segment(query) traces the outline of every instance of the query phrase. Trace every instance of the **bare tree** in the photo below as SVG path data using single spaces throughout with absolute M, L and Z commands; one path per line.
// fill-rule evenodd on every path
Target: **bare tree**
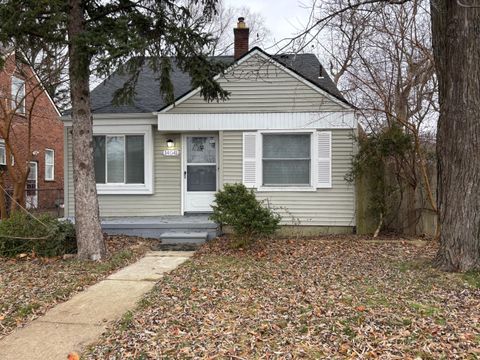
M 10 214 L 25 206 L 26 185 L 30 169 L 29 163 L 34 160 L 31 147 L 32 131 L 34 118 L 41 119 L 42 112 L 38 101 L 44 89 L 31 67 L 22 60 L 17 60 L 17 56 L 12 54 L 7 57 L 6 65 L 3 71 L 4 79 L 12 79 L 14 75 L 23 82 L 23 86 L 18 86 L 16 93 L 12 93 L 11 88 L 6 80 L 0 88 L 0 138 L 4 141 L 5 151 L 5 164 L 0 172 L 0 212 L 1 218 L 6 218 Z M 7 194 L 7 186 L 13 188 L 13 195 Z M 12 198 L 8 207 L 7 196 Z
M 64 46 L 58 46 L 46 43 L 37 42 L 25 45 L 20 48 L 21 55 L 34 70 L 43 86 L 55 103 L 58 108 L 62 111 L 70 108 L 70 97 L 68 85 L 68 63 L 67 48 Z
M 265 26 L 266 22 L 265 17 L 261 14 L 253 11 L 249 8 L 245 6 L 232 6 L 226 5 L 224 1 L 220 0 L 217 5 L 217 12 L 208 23 L 203 24 L 203 29 L 206 33 L 210 33 L 215 39 L 212 43 L 208 44 L 207 52 L 211 55 L 228 55 L 233 54 L 234 39 L 232 30 L 238 17 L 244 17 L 247 24 L 250 30 L 250 46 L 258 46 L 262 47 L 270 41 L 271 37 L 271 31 Z M 189 6 L 194 15 L 194 22 L 202 22 L 202 9 L 195 0 L 191 0 Z
M 419 191 L 424 194 L 429 208 L 436 212 L 435 190 L 432 186 L 422 138 L 429 125 L 435 124 L 437 116 L 437 88 L 431 44 L 431 34 L 427 0 L 413 1 L 393 7 L 385 3 L 376 3 L 346 12 L 340 12 L 351 2 L 345 0 L 325 2 L 316 10 L 318 18 L 339 11 L 339 15 L 331 19 L 324 27 L 324 34 L 314 42 L 320 51 L 327 54 L 334 82 L 338 84 L 347 98 L 358 107 L 359 120 L 370 135 L 387 128 L 400 125 L 412 138 L 411 150 L 406 154 L 397 154 L 390 162 L 388 169 L 394 172 L 399 194 L 395 197 L 396 201 L 389 199 L 392 203 L 405 201 L 407 205 L 407 218 L 403 226 L 408 233 L 415 233 L 417 223 L 420 218 L 424 199 L 415 194 Z M 386 214 L 379 214 L 382 222 Z
M 478 35 L 478 19 L 480 15 L 480 2 L 476 0 L 430 0 L 434 61 L 438 78 L 440 113 L 437 130 L 438 183 L 437 198 L 440 226 L 440 246 L 437 258 L 438 265 L 445 270 L 454 271 L 466 271 L 480 268 L 480 222 L 477 217 L 480 212 L 480 161 L 479 156 L 480 120 L 478 116 L 480 109 L 480 43 Z M 289 47 L 299 39 L 309 36 L 309 40 L 302 44 L 304 49 L 330 21 L 341 14 L 357 9 L 368 12 L 371 4 L 406 4 L 415 0 L 351 0 L 343 7 L 309 23 L 305 30 L 288 41 L 283 47 Z

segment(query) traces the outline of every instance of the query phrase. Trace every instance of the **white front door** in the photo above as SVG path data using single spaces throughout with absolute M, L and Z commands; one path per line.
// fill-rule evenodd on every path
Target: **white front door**
M 212 212 L 211 205 L 214 199 L 214 195 L 217 190 L 217 176 L 218 140 L 216 135 L 205 135 L 188 135 L 184 137 L 183 165 L 184 175 L 184 212 Z
M 34 209 L 38 207 L 38 162 L 29 162 L 30 169 L 27 180 L 26 187 L 26 209 Z

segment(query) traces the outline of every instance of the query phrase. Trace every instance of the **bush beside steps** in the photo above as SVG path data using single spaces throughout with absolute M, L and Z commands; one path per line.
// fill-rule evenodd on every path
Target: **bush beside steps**
M 281 219 L 280 215 L 276 213 L 263 202 L 256 199 L 255 193 L 252 189 L 248 189 L 242 184 L 237 183 L 235 184 L 225 184 L 223 190 L 218 191 L 215 195 L 215 201 L 212 207 L 213 213 L 209 218 L 221 225 L 229 225 L 232 229 L 235 240 L 233 247 L 241 247 L 249 244 L 261 237 L 273 235 L 278 228 Z
M 42 257 L 48 257 L 61 256 L 65 254 L 69 254 L 76 253 L 77 249 L 75 231 L 74 225 L 68 221 L 61 221 L 49 215 L 41 215 L 35 218 L 28 214 L 18 212 L 13 214 L 7 219 L 0 221 L 0 257 L 14 257 L 23 253 L 32 253 Z

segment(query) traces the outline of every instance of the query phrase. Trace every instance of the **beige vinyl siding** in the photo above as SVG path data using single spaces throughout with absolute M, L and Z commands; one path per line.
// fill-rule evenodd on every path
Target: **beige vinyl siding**
M 200 94 L 195 95 L 168 111 L 174 113 L 225 113 L 274 112 L 298 112 L 321 111 L 341 111 L 346 109 L 328 97 L 320 94 L 315 90 L 280 68 L 256 55 L 232 70 L 219 80 L 223 89 L 231 93 L 229 100 L 222 102 L 206 102 Z
M 221 179 L 220 184 L 228 183 L 242 182 L 242 144 L 243 140 L 241 131 L 224 131 L 221 138 L 220 159 Z
M 165 147 L 167 138 L 173 138 L 176 145 L 181 146 L 181 137 L 173 134 L 165 135 L 159 134 L 156 128 L 153 129 L 154 139 L 154 194 L 150 195 L 98 195 L 99 201 L 100 213 L 102 217 L 117 216 L 145 216 L 178 215 L 181 213 L 181 157 L 166 157 L 161 154 L 161 149 Z M 74 216 L 72 149 L 72 135 L 68 132 L 66 144 L 68 156 L 66 176 L 65 179 L 66 189 L 65 193 L 67 201 L 65 205 L 66 211 L 66 216 Z
M 324 189 L 318 189 L 314 192 L 298 192 L 292 191 L 270 192 L 257 192 L 257 198 L 262 199 L 268 199 L 269 203 L 283 215 L 283 225 L 296 225 L 298 221 L 300 225 L 331 226 L 355 226 L 355 199 L 354 186 L 343 179 L 351 166 L 352 156 L 355 150 L 355 143 L 352 137 L 354 130 L 332 130 L 332 188 Z M 224 131 L 221 146 L 223 173 L 223 183 L 229 183 L 242 182 L 242 131 Z

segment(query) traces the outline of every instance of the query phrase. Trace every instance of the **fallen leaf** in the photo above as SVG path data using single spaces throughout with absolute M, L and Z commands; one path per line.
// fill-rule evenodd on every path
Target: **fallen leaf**
M 70 360 L 80 360 L 80 356 L 76 352 L 72 352 L 68 354 L 67 359 Z

